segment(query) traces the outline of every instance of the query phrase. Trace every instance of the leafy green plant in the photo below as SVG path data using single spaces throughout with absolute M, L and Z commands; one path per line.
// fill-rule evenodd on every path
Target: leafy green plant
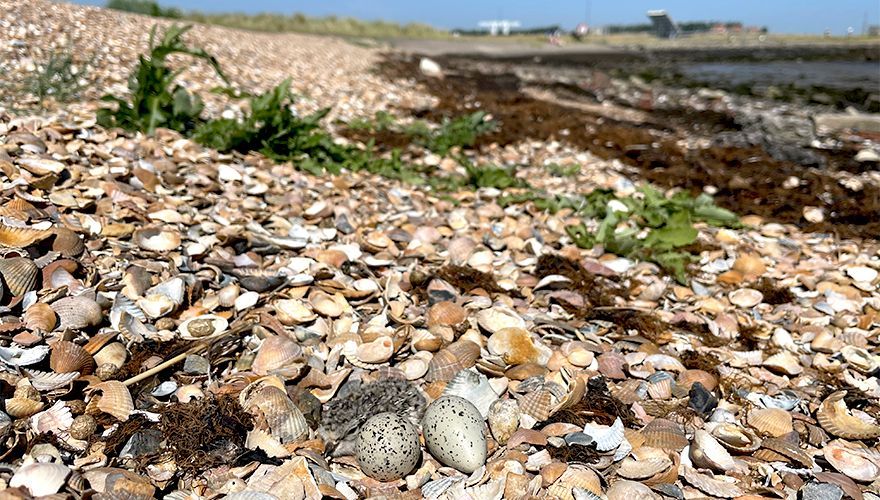
M 60 103 L 65 103 L 76 99 L 84 89 L 85 70 L 91 62 L 83 60 L 76 61 L 71 50 L 67 49 L 60 49 L 50 53 L 48 59 L 37 64 L 37 70 L 17 84 L 8 86 L 8 93 L 17 95 L 22 94 L 31 96 L 37 100 L 37 106 L 42 108 L 48 99 Z
M 150 0 L 109 0 L 106 5 L 107 8 L 117 10 L 159 17 L 176 18 L 180 18 L 184 15 L 179 9 L 173 8 L 162 8 L 157 2 Z
M 577 246 L 589 248 L 601 243 L 609 252 L 632 258 L 655 262 L 681 282 L 686 282 L 686 267 L 696 257 L 685 248 L 696 242 L 698 234 L 694 222 L 704 222 L 714 226 L 737 227 L 741 224 L 734 213 L 715 205 L 711 197 L 704 194 L 694 197 L 684 192 L 667 197 L 651 186 L 644 186 L 634 195 L 619 198 L 609 190 L 597 190 L 585 196 L 549 197 L 531 191 L 500 199 L 502 206 L 518 203 L 533 202 L 537 208 L 554 212 L 566 208 L 585 219 L 594 219 L 599 221 L 594 231 L 590 231 L 586 223 L 571 225 L 565 229 Z
M 152 28 L 149 42 L 150 52 L 148 56 L 141 55 L 136 69 L 129 79 L 130 101 L 108 94 L 101 99 L 106 102 L 116 104 L 116 109 L 101 109 L 98 113 L 98 120 L 101 125 L 107 127 L 120 127 L 128 130 L 152 133 L 159 127 L 169 128 L 184 133 L 189 133 L 204 122 L 200 116 L 204 106 L 202 100 L 174 82 L 182 70 L 173 70 L 166 64 L 166 58 L 173 54 L 182 54 L 207 61 L 224 82 L 228 82 L 216 59 L 202 49 L 188 47 L 183 41 L 183 36 L 192 27 L 174 25 L 166 30 L 161 41 L 156 43 L 156 25 Z
M 514 168 L 508 168 L 491 165 L 476 165 L 464 157 L 460 157 L 458 161 L 466 170 L 465 184 L 473 188 L 488 188 L 505 189 L 513 187 L 518 187 L 522 185 L 522 181 L 516 178 L 514 172 Z
M 469 147 L 475 144 L 479 136 L 495 130 L 496 122 L 487 119 L 487 114 L 481 111 L 451 119 L 446 119 L 435 129 L 431 130 L 426 134 L 417 132 L 411 128 L 411 135 L 425 147 L 438 155 L 445 156 L 455 147 Z
M 580 172 L 581 166 L 577 164 L 568 165 L 564 166 L 556 163 L 552 163 L 545 166 L 546 170 L 551 174 L 558 177 L 571 177 L 576 176 Z
M 377 111 L 372 119 L 366 118 L 357 118 L 352 120 L 347 123 L 348 128 L 354 130 L 372 132 L 378 132 L 388 130 L 393 130 L 396 126 L 396 122 L 394 116 L 385 111 Z

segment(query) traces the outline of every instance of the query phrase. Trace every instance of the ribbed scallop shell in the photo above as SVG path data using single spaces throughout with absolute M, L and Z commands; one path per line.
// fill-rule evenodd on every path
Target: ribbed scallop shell
M 555 484 L 563 485 L 569 488 L 581 488 L 597 495 L 602 495 L 602 487 L 601 480 L 597 473 L 588 467 L 576 464 L 570 464 L 563 473 L 557 480 Z
M 783 438 L 768 438 L 763 441 L 762 446 L 765 448 L 785 456 L 789 461 L 793 461 L 800 466 L 810 469 L 815 465 L 811 455 L 807 454 L 804 450 L 800 449 L 797 443 Z
M 52 344 L 49 363 L 51 369 L 57 373 L 79 372 L 82 374 L 89 374 L 95 369 L 95 362 L 92 356 L 81 346 L 69 341 L 58 341 Z
M 23 257 L 14 257 L 0 260 L 0 271 L 7 288 L 13 296 L 17 297 L 35 289 L 40 273 L 39 269 L 35 263 L 30 259 Z
M 436 353 L 429 364 L 426 380 L 429 382 L 438 381 L 449 381 L 460 371 L 474 366 L 480 355 L 480 349 L 478 345 L 470 341 L 464 340 L 459 340 Z
M 436 326 L 446 326 L 450 327 L 460 325 L 467 317 L 467 312 L 463 307 L 453 302 L 446 301 L 433 304 L 427 311 L 426 322 L 429 328 Z
M 57 252 L 66 257 L 76 257 L 83 253 L 85 246 L 82 238 L 75 232 L 65 227 L 54 227 L 55 238 L 52 245 L 52 250 Z
M 57 316 L 54 310 L 46 303 L 39 302 L 31 305 L 25 312 L 23 316 L 23 321 L 26 327 L 31 331 L 44 332 L 52 332 L 57 324 Z
M 835 436 L 847 439 L 871 439 L 880 437 L 880 426 L 866 422 L 850 413 L 843 399 L 847 392 L 842 390 L 830 395 L 821 405 L 816 413 L 817 420 L 826 431 Z
M 259 449 L 264 451 L 269 458 L 282 458 L 290 456 L 291 452 L 284 447 L 279 440 L 267 432 L 257 429 L 255 429 L 248 432 L 246 438 L 245 445 L 248 449 L 255 450 Z
M 712 391 L 717 387 L 718 379 L 710 373 L 703 370 L 693 369 L 682 371 L 678 376 L 677 383 L 684 388 L 689 390 L 692 385 L 696 382 L 700 382 L 707 390 Z
M 34 371 L 25 369 L 24 372 L 28 378 L 32 386 L 39 391 L 50 391 L 64 386 L 79 378 L 80 373 L 76 372 L 59 373 L 51 372 Z
M 298 408 L 289 398 L 284 390 L 274 386 L 266 385 L 251 391 L 247 396 L 243 405 L 246 410 L 265 423 L 272 436 L 284 443 L 294 442 L 308 435 L 309 428 L 306 419 Z
M 94 359 L 97 366 L 108 364 L 110 364 L 119 368 L 124 364 L 128 356 L 128 351 L 125 346 L 125 345 L 119 342 L 112 342 L 103 347 L 94 355 Z
M 57 494 L 64 485 L 67 477 L 72 472 L 68 467 L 59 463 L 35 462 L 23 466 L 18 469 L 10 480 L 9 487 L 23 487 L 36 497 L 40 497 Z
M 100 324 L 103 318 L 103 314 L 100 305 L 94 300 L 90 298 L 82 296 L 68 296 L 60 299 L 50 304 L 51 308 L 55 311 L 59 318 L 59 329 L 63 330 L 68 329 L 81 329 Z
M 649 395 L 654 399 L 665 400 L 672 397 L 673 381 L 672 376 L 665 372 L 657 372 L 648 377 L 648 381 L 647 390 Z
M 54 233 L 50 230 L 42 230 L 20 227 L 14 227 L 0 224 L 0 246 L 10 248 L 24 248 L 29 246 L 48 237 Z
M 624 430 L 624 426 L 622 421 L 618 416 L 611 426 L 598 425 L 588 423 L 584 428 L 583 432 L 593 438 L 597 451 L 604 452 L 615 449 L 621 444 L 625 437 Z
M 681 467 L 682 474 L 687 482 L 705 493 L 721 498 L 734 498 L 742 495 L 743 493 L 741 489 L 733 483 L 720 480 L 700 473 L 691 467 L 683 464 Z
M 793 423 L 791 415 L 787 411 L 776 408 L 766 408 L 764 409 L 757 409 L 750 412 L 747 417 L 747 423 L 761 434 L 773 437 L 780 437 L 793 431 Z
M 15 397 L 5 400 L 5 412 L 10 416 L 14 418 L 27 418 L 41 411 L 45 406 L 45 404 L 39 401 L 35 401 L 31 399 L 18 397 Z
M 121 381 L 105 381 L 95 386 L 95 390 L 101 392 L 100 399 L 95 405 L 97 409 L 105 413 L 109 414 L 122 421 L 126 421 L 134 410 L 134 404 L 130 393 L 127 387 Z
M 53 406 L 30 417 L 30 425 L 32 430 L 39 434 L 50 432 L 57 434 L 68 429 L 74 420 L 69 407 L 62 401 L 56 401 Z
M 553 405 L 551 392 L 543 388 L 539 388 L 524 395 L 518 400 L 520 411 L 532 417 L 539 422 L 546 420 L 550 417 Z
M 644 400 L 647 394 L 647 383 L 641 380 L 635 379 L 627 379 L 609 388 L 612 395 L 626 405 L 630 405 L 636 402 Z
M 255 357 L 251 367 L 254 372 L 260 375 L 266 375 L 278 369 L 284 368 L 294 361 L 301 357 L 303 352 L 301 346 L 289 339 L 279 336 L 272 336 L 266 338 L 262 343 Z
M 645 446 L 669 450 L 679 451 L 689 444 L 681 427 L 677 423 L 661 418 L 656 418 L 649 423 L 642 429 L 641 433 L 645 440 Z

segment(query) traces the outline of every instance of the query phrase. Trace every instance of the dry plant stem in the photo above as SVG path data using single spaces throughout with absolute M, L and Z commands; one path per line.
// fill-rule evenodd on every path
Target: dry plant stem
M 126 386 L 130 386 L 148 378 L 183 360 L 188 356 L 202 351 L 208 348 L 211 344 L 224 337 L 231 334 L 238 334 L 251 328 L 255 324 L 251 322 L 246 322 L 230 330 L 223 335 L 217 337 L 206 342 L 199 343 L 186 351 L 146 371 L 130 378 L 122 383 Z

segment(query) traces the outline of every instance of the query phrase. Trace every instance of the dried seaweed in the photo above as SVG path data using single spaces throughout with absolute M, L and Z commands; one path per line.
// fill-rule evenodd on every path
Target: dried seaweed
M 607 382 L 604 377 L 594 377 L 588 381 L 587 391 L 581 401 L 556 413 L 549 419 L 548 423 L 561 422 L 572 423 L 581 427 L 590 421 L 604 425 L 612 425 L 616 418 L 621 418 L 625 426 L 639 427 L 639 424 L 635 415 L 628 406 L 613 396 L 608 389 Z
M 600 455 L 595 449 L 587 446 L 572 444 L 573 445 L 558 447 L 547 447 L 547 451 L 554 460 L 558 460 L 564 463 L 579 463 L 590 464 L 597 463 Z
M 173 403 L 161 411 L 160 427 L 167 441 L 167 449 L 171 454 L 179 468 L 185 473 L 194 473 L 225 463 L 233 462 L 240 454 L 245 453 L 244 443 L 247 432 L 253 428 L 253 417 L 243 409 L 234 397 L 220 397 L 200 399 L 187 403 Z
M 435 273 L 436 277 L 444 280 L 454 287 L 466 293 L 479 288 L 491 293 L 504 293 L 504 291 L 497 283 L 496 279 L 489 273 L 482 272 L 467 266 L 452 265 L 448 265 L 441 268 Z
M 610 306 L 614 304 L 614 297 L 621 294 L 621 290 L 609 280 L 598 276 L 586 270 L 580 263 L 557 254 L 545 254 L 539 257 L 534 273 L 540 279 L 553 275 L 560 275 L 572 280 L 572 288 L 580 292 L 588 301 L 590 306 Z
M 717 367 L 721 364 L 721 361 L 713 354 L 694 351 L 686 351 L 681 354 L 680 359 L 684 366 L 689 369 L 693 369 L 702 370 L 717 376 L 719 375 Z
M 796 297 L 788 288 L 778 287 L 770 278 L 763 277 L 752 287 L 762 293 L 763 297 L 763 302 L 773 305 L 778 305 L 790 303 L 794 301 Z
M 655 315 L 635 309 L 603 308 L 596 308 L 587 313 L 584 319 L 607 321 L 615 324 L 620 334 L 626 334 L 630 331 L 634 331 L 655 343 L 660 344 L 668 343 L 671 339 L 671 332 L 667 324 Z

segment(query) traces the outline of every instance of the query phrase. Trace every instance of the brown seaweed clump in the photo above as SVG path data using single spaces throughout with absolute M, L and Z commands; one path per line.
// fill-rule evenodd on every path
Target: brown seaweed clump
M 168 406 L 161 412 L 160 428 L 167 442 L 167 448 L 179 468 L 186 473 L 195 473 L 222 464 L 235 462 L 238 456 L 248 451 L 244 449 L 245 436 L 253 427 L 253 417 L 244 410 L 234 397 L 224 397 L 199 399 L 186 403 L 175 403 Z
M 611 394 L 608 388 L 606 379 L 600 376 L 588 380 L 587 390 L 581 401 L 567 408 L 560 410 L 549 419 L 548 423 L 561 422 L 572 423 L 579 426 L 583 426 L 589 422 L 597 423 L 603 425 L 612 425 L 616 418 L 620 418 L 626 427 L 640 427 L 640 423 L 630 408 Z
M 719 375 L 717 367 L 722 363 L 715 354 L 693 351 L 686 351 L 681 354 L 680 359 L 685 368 L 690 369 L 702 370 L 719 377 Z
M 787 288 L 779 287 L 772 281 L 764 276 L 752 287 L 762 293 L 764 302 L 771 305 L 777 305 L 786 304 L 792 302 L 796 299 L 795 295 Z
M 572 288 L 581 293 L 588 301 L 590 306 L 610 306 L 614 304 L 614 297 L 622 292 L 607 279 L 598 276 L 586 270 L 580 263 L 557 254 L 545 254 L 539 257 L 534 273 L 540 279 L 552 275 L 560 275 L 572 280 Z
M 467 266 L 452 265 L 448 265 L 439 269 L 435 274 L 435 276 L 447 282 L 454 287 L 466 293 L 479 288 L 491 293 L 504 293 L 504 291 L 497 283 L 496 279 L 489 273 L 482 272 Z

